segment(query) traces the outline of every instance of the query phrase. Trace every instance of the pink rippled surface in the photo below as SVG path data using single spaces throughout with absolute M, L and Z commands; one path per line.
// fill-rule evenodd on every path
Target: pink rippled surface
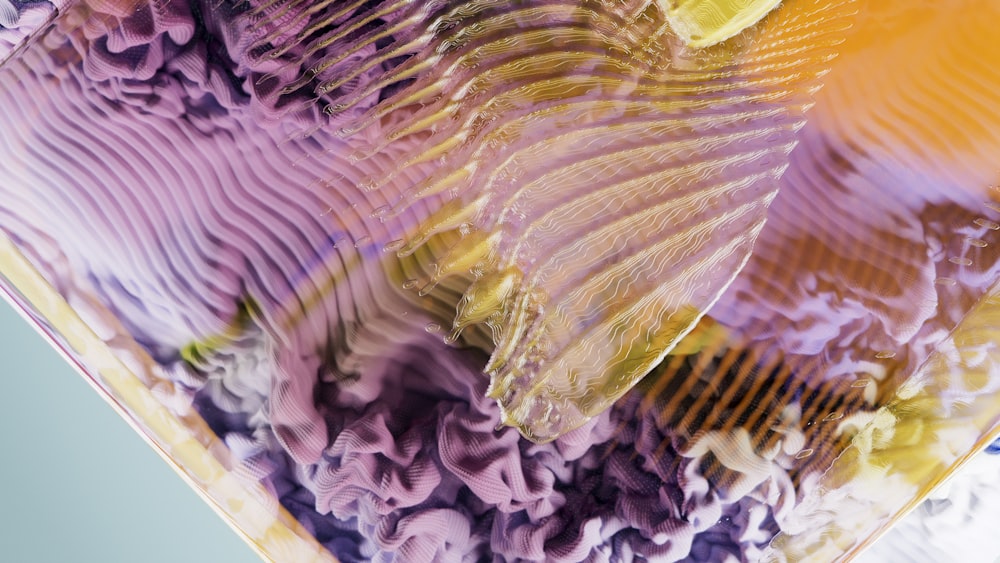
M 749 143 L 765 152 L 784 142 L 761 166 L 778 171 L 760 189 L 775 199 L 747 229 L 761 229 L 744 268 L 717 297 L 693 337 L 720 326 L 725 338 L 668 356 L 637 388 L 587 423 L 547 444 L 532 444 L 512 428 L 497 428 L 501 408 L 487 394 L 488 335 L 474 332 L 452 347 L 438 335 L 465 290 L 458 281 L 419 299 L 405 282 L 426 277 L 440 251 L 426 247 L 407 262 L 386 251 L 428 222 L 450 194 L 407 200 L 409 189 L 427 179 L 429 164 L 403 167 L 423 138 L 383 139 L 408 113 L 386 113 L 387 125 L 345 135 L 345 126 L 382 109 L 411 84 L 402 79 L 374 88 L 382 77 L 420 62 L 418 49 L 364 67 L 397 44 L 419 44 L 419 25 L 451 3 L 174 3 L 93 3 L 69 7 L 48 34 L 27 42 L 37 4 L 2 11 L 0 41 L 24 47 L 0 72 L 0 225 L 71 304 L 93 295 L 171 376 L 243 463 L 241 470 L 264 483 L 341 560 L 757 560 L 778 532 L 809 526 L 792 513 L 851 437 L 837 421 L 873 411 L 919 366 L 998 276 L 994 194 L 997 115 L 989 108 L 1000 79 L 964 47 L 949 55 L 950 33 L 932 59 L 902 64 L 892 76 L 913 78 L 902 86 L 856 81 L 872 51 L 844 30 L 847 46 L 807 114 L 810 86 L 781 103 L 747 102 L 751 109 L 776 110 L 757 121 L 734 122 L 735 135 L 758 126 L 777 136 Z M 936 119 L 959 107 L 982 125 L 939 134 L 897 115 L 916 108 Z M 975 81 L 922 80 L 957 59 L 970 60 Z M 863 35 L 880 17 L 859 7 L 860 15 L 842 15 Z M 585 237 L 587 221 L 572 228 L 557 225 L 552 236 Z M 932 94 L 904 97 L 897 90 L 922 83 Z M 921 8 L 923 28 L 941 9 Z M 821 14 L 822 1 L 797 3 Z M 373 38 L 389 29 L 396 44 Z M 325 88 L 350 75 L 342 91 Z M 337 38 L 337 29 L 351 26 L 355 34 Z M 359 157 L 358 146 L 383 148 Z M 394 179 L 370 190 L 372 178 Z

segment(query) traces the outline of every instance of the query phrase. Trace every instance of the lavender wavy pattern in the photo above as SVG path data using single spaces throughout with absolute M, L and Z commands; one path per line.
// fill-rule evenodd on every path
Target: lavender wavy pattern
M 419 265 L 441 252 L 417 249 L 415 262 L 389 260 L 394 243 L 418 231 L 445 199 L 429 197 L 387 215 L 378 211 L 406 199 L 402 188 L 423 176 L 406 167 L 407 181 L 364 190 L 371 178 L 397 168 L 399 153 L 373 153 L 361 158 L 339 128 L 378 105 L 382 93 L 359 96 L 352 115 L 327 115 L 312 90 L 373 53 L 309 73 L 330 52 L 351 42 L 346 35 L 313 52 L 299 37 L 322 15 L 296 16 L 299 4 L 222 5 L 175 2 L 126 11 L 112 3 L 89 6 L 102 15 L 75 27 L 64 20 L 43 45 L 33 45 L 0 73 L 1 226 L 66 293 L 67 270 L 86 275 L 77 282 L 103 302 L 178 383 L 190 390 L 200 412 L 241 460 L 244 477 L 262 481 L 331 551 L 345 560 L 757 560 L 777 531 L 807 524 L 790 519 L 794 507 L 851 435 L 850 417 L 863 415 L 938 342 L 998 272 L 996 245 L 985 245 L 996 217 L 983 208 L 987 147 L 997 146 L 996 127 L 970 132 L 982 152 L 927 156 L 915 139 L 867 120 L 845 121 L 845 107 L 864 107 L 847 71 L 834 70 L 790 158 L 767 224 L 745 269 L 701 324 L 722 326 L 724 341 L 670 356 L 646 382 L 606 412 L 549 444 L 532 444 L 510 428 L 496 430 L 500 409 L 487 395 L 486 354 L 480 346 L 448 347 L 436 333 L 466 289 L 457 283 L 427 306 L 401 287 L 406 280 L 430 276 Z M 997 75 L 982 69 L 981 81 L 965 85 L 954 99 L 988 100 Z M 357 78 L 352 88 L 403 67 L 402 55 Z M 245 36 L 287 46 L 271 57 Z M 858 149 L 858 138 L 873 139 L 878 155 Z M 386 14 L 383 24 L 392 27 L 406 18 Z M 360 26 L 355 32 L 377 34 L 379 28 Z M 386 98 L 404 87 L 386 85 Z M 241 14 L 264 14 L 263 24 Z
M 33 1 L 11 0 L 1 0 L 0 5 L 0 65 L 15 55 L 50 25 L 60 9 L 67 3 L 60 0 L 52 2 L 47 0 Z
M 759 525 L 738 502 L 723 507 L 690 459 L 684 482 L 702 482 L 685 494 L 670 471 L 640 467 L 627 435 L 664 431 L 634 418 L 627 410 L 550 446 L 530 446 L 512 429 L 496 432 L 497 408 L 485 395 L 481 353 L 452 350 L 423 329 L 430 318 L 398 295 L 378 257 L 416 211 L 384 222 L 371 216 L 383 195 L 315 190 L 316 181 L 326 177 L 336 158 L 303 158 L 310 150 L 328 152 L 339 140 L 317 134 L 306 140 L 284 143 L 288 129 L 259 129 L 248 116 L 210 112 L 183 92 L 150 108 L 110 97 L 112 82 L 126 88 L 132 79 L 105 75 L 96 89 L 87 65 L 66 65 L 38 47 L 5 73 L 2 135 L 5 163 L 3 227 L 37 262 L 49 236 L 57 238 L 69 270 L 88 273 L 84 282 L 128 327 L 131 333 L 179 382 L 196 392 L 202 413 L 244 460 L 243 472 L 268 482 L 285 504 L 342 558 L 423 560 L 434 555 L 476 558 L 491 552 L 502 558 L 620 559 L 632 552 L 683 558 L 694 550 L 739 553 L 740 522 Z M 618 436 L 610 452 L 590 448 L 607 440 L 620 421 L 639 426 Z M 321 297 L 308 305 L 309 323 L 285 324 L 285 316 L 300 314 L 310 293 Z M 757 550 L 774 531 L 755 532 Z M 51 72 L 62 77 L 59 88 L 46 87 Z M 725 511 L 735 524 L 719 527 L 717 520 Z M 698 533 L 711 527 L 714 535 L 701 538 Z M 279 348 L 275 338 L 292 339 Z M 321 210 L 341 209 L 335 217 Z
M 495 346 L 486 370 L 491 376 L 490 395 L 501 403 L 503 420 L 534 440 L 549 440 L 603 411 L 648 372 L 717 298 L 747 260 L 812 91 L 849 19 L 851 3 L 800 2 L 795 9 L 779 11 L 768 40 L 756 41 L 752 32 L 726 48 L 689 55 L 668 30 L 661 13 L 645 2 L 499 4 L 473 1 L 419 4 L 389 1 L 335 11 L 339 27 L 325 33 L 314 19 L 335 18 L 319 8 L 304 30 L 262 54 L 302 73 L 282 91 L 312 90 L 361 160 L 372 154 L 394 154 L 400 165 L 365 179 L 362 189 L 390 191 L 392 204 L 377 212 L 390 216 L 432 197 L 446 201 L 420 229 L 392 243 L 405 258 L 448 232 L 459 239 L 448 248 L 431 250 L 437 267 L 431 277 L 412 279 L 424 295 L 450 277 L 473 277 L 459 302 L 451 339 L 471 325 L 486 324 Z M 274 41 L 275 31 L 254 42 Z M 685 56 L 698 57 L 698 64 L 684 63 Z

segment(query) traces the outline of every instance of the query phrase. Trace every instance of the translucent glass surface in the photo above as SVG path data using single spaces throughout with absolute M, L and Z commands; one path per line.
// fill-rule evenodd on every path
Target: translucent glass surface
M 946 482 L 935 490 L 920 505 L 898 522 L 857 559 L 861 563 L 941 561 L 957 560 L 980 563 L 995 563 L 1000 556 L 1000 540 L 992 531 L 992 525 L 1000 515 L 1000 440 L 986 448 Z
M 1000 45 L 992 37 L 1000 5 L 972 0 L 939 5 L 898 1 L 524 1 L 90 0 L 57 4 L 0 0 L 0 267 L 8 292 L 235 527 L 273 560 L 586 560 L 623 561 L 832 560 L 857 553 L 995 434 L 999 410 L 1000 232 Z

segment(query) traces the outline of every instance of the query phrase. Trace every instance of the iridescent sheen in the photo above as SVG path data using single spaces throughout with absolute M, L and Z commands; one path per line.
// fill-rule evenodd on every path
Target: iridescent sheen
M 996 336 L 1000 268 L 999 49 L 990 32 L 999 8 L 972 0 L 947 5 L 809 0 L 775 2 L 339 0 L 159 1 L 90 0 L 63 5 L 0 2 L 0 229 L 103 344 L 177 419 L 217 435 L 216 465 L 269 492 L 321 544 L 342 560 L 679 560 L 836 559 L 857 549 L 983 442 L 1000 410 L 1000 340 Z

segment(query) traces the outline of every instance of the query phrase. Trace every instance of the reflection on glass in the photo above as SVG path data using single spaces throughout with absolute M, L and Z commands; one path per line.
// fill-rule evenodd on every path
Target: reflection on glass
M 998 48 L 989 30 L 1000 9 L 970 0 L 939 8 L 900 2 L 617 2 L 92 0 L 63 4 L 0 1 L 0 226 L 12 245 L 1 254 L 7 286 L 152 436 L 189 432 L 206 457 L 177 462 L 267 556 L 280 560 L 318 541 L 314 557 L 352 560 L 686 560 L 831 559 L 853 553 L 989 438 L 1000 409 L 996 368 L 1000 208 Z M 119 372 L 137 377 L 150 404 L 124 400 Z M 268 516 L 293 530 L 281 543 L 263 531 Z M 40 288 L 50 287 L 70 308 L 58 309 Z M 237 509 L 252 498 L 264 512 Z

